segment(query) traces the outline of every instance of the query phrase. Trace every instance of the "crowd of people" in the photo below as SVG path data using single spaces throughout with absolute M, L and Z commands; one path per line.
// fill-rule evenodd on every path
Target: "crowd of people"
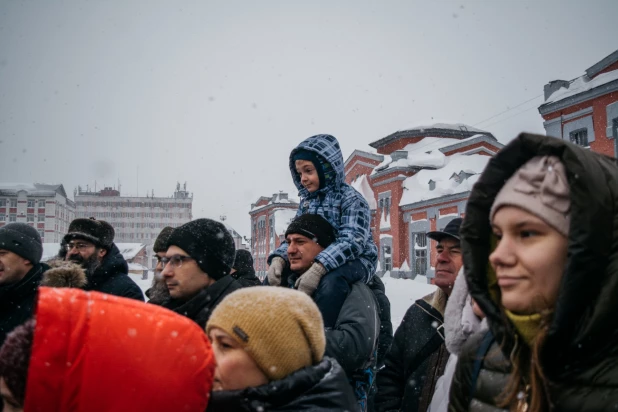
M 343 157 L 337 140 L 331 135 L 312 136 L 290 153 L 289 167 L 301 199 L 297 214 L 286 230 L 284 243 L 268 258 L 269 270 L 263 283 L 255 275 L 251 253 L 236 249 L 226 226 L 210 219 L 196 219 L 177 228 L 164 228 L 152 247 L 158 261 L 153 282 L 145 297 L 128 275 L 128 266 L 114 243 L 114 228 L 105 221 L 79 218 L 72 221 L 55 260 L 41 263 L 43 247 L 37 231 L 26 223 L 11 223 L 0 228 L 0 392 L 4 411 L 300 411 L 597 411 L 618 409 L 618 318 L 614 313 L 618 281 L 618 240 L 614 223 L 618 221 L 618 166 L 615 160 L 553 137 L 522 134 L 493 157 L 472 190 L 464 217 L 453 219 L 444 229 L 427 234 L 436 243 L 435 292 L 411 304 L 394 336 L 385 286 L 375 273 L 379 255 L 370 230 L 371 213 L 364 197 L 345 183 Z

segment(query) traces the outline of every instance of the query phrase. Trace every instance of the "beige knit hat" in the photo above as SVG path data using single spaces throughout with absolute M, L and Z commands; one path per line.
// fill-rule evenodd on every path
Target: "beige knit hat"
M 490 221 L 493 221 L 495 214 L 501 206 L 516 206 L 535 215 L 564 235 L 568 237 L 570 222 L 570 189 L 563 163 L 556 156 L 538 156 L 533 158 L 517 170 L 513 176 L 507 181 L 496 197 L 490 212 Z
M 299 369 L 316 364 L 322 360 L 325 350 L 325 338 L 323 322 L 320 311 L 310 297 L 304 293 L 289 288 L 258 286 L 237 290 L 229 295 L 214 309 L 206 327 L 206 334 L 213 328 L 220 328 L 237 341 L 250 355 L 267 377 L 271 380 L 279 380 Z

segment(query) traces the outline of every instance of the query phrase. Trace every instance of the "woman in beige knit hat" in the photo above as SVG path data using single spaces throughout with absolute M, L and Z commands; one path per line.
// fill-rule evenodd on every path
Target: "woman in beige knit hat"
M 206 331 L 212 343 L 216 361 L 215 379 L 208 411 L 254 410 L 259 411 L 296 411 L 301 410 L 324 411 L 352 411 L 357 408 L 354 394 L 340 365 L 333 359 L 324 357 L 325 339 L 322 317 L 316 305 L 308 295 L 289 288 L 255 287 L 238 290 L 226 297 L 214 310 L 206 326 Z
M 465 273 L 470 293 L 486 315 L 490 331 L 471 337 L 462 350 L 451 388 L 449 411 L 509 410 L 514 411 L 603 411 L 618 407 L 618 208 L 618 168 L 616 161 L 570 143 L 552 137 L 522 134 L 493 157 L 471 192 L 461 233 Z

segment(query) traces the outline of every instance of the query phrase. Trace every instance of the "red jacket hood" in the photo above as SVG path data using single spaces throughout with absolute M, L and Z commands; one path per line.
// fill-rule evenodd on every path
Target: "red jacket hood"
M 200 327 L 186 318 L 160 307 L 125 298 L 94 292 L 86 292 L 77 289 L 41 288 L 39 290 L 35 332 L 26 390 L 25 411 L 65 412 L 142 411 L 204 411 L 207 405 L 214 375 L 214 356 L 208 339 Z

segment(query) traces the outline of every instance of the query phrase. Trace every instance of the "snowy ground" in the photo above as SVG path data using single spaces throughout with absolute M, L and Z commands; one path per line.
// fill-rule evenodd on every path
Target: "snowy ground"
M 436 287 L 426 283 L 426 278 L 417 277 L 415 280 L 390 278 L 388 272 L 382 279 L 386 287 L 386 292 L 391 304 L 391 317 L 394 330 L 398 327 L 408 308 L 418 299 L 434 291 Z M 144 292 L 150 287 L 152 282 L 153 272 L 149 271 L 148 279 L 143 280 L 140 275 L 128 274 L 138 285 Z
M 391 278 L 387 272 L 382 280 L 386 287 L 386 294 L 390 301 L 391 307 L 391 318 L 394 332 L 400 324 L 408 308 L 418 299 L 435 291 L 436 286 L 428 284 L 425 277 L 417 277 L 416 280 Z

